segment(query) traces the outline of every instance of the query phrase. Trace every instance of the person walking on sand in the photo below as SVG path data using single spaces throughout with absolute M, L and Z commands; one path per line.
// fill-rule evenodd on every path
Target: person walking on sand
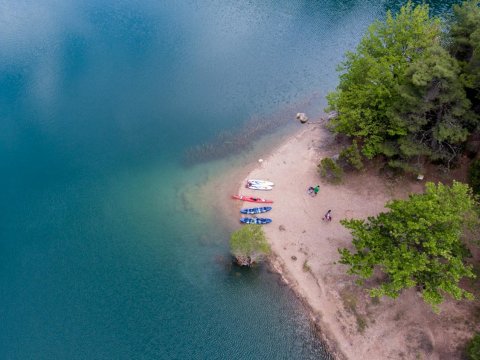
M 326 214 L 324 216 L 322 220 L 329 221 L 333 220 L 332 219 L 331 214 L 331 210 L 328 210 Z
M 319 191 L 320 188 L 318 184 L 313 190 L 314 190 L 314 194 L 317 195 Z

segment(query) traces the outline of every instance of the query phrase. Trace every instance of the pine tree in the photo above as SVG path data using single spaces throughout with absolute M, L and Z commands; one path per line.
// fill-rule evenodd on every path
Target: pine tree
M 406 69 L 403 83 L 399 85 L 399 96 L 394 105 L 391 116 L 407 130 L 406 135 L 398 138 L 396 144 L 398 157 L 392 157 L 391 163 L 400 159 L 405 163 L 412 159 L 425 156 L 434 161 L 442 161 L 448 165 L 462 152 L 462 145 L 466 140 L 470 130 L 474 127 L 476 120 L 475 114 L 471 110 L 471 104 L 466 95 L 463 85 L 459 78 L 460 69 L 456 60 L 444 49 L 438 45 L 433 45 L 428 48 Z
M 480 0 L 470 0 L 464 2 L 460 5 L 454 5 L 453 10 L 454 14 L 452 23 L 450 28 L 451 42 L 451 52 L 461 64 L 462 72 L 462 79 L 467 89 L 469 99 L 472 101 L 474 110 L 480 114 Z

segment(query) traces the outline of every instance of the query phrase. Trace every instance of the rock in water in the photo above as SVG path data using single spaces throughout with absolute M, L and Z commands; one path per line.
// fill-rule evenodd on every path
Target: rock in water
M 297 121 L 298 119 L 302 124 L 307 122 L 308 120 L 308 118 L 305 113 L 297 113 L 296 117 Z

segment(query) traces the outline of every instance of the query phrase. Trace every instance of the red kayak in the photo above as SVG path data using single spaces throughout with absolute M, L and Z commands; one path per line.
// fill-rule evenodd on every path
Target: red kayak
M 273 203 L 273 201 L 272 200 L 268 200 L 256 197 L 240 195 L 232 195 L 232 198 L 245 201 L 260 203 Z

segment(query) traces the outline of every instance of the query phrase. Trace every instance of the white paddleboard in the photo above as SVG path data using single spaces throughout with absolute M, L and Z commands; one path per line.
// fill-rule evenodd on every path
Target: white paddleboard
M 267 186 L 274 186 L 274 183 L 270 181 L 264 180 L 253 179 L 249 179 L 248 178 L 247 183 L 254 185 Z
M 248 185 L 247 183 L 247 188 L 254 190 L 272 190 L 273 188 L 272 186 L 268 185 L 262 185 L 252 184 Z

